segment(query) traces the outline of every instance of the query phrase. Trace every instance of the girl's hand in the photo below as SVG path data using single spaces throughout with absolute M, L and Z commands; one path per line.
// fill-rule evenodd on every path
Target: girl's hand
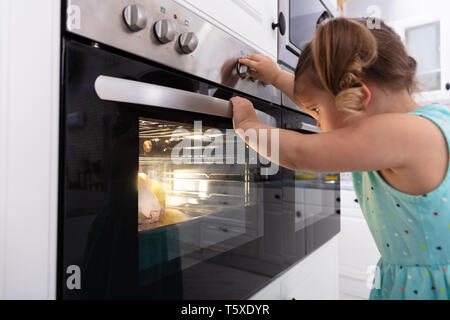
M 249 100 L 239 97 L 235 97 L 230 100 L 233 107 L 233 118 L 234 128 L 237 129 L 242 128 L 245 123 L 258 123 L 260 122 L 258 118 L 254 108 L 252 104 Z
M 282 72 L 277 63 L 273 61 L 270 57 L 261 54 L 255 55 L 251 55 L 243 57 L 239 60 L 240 63 L 246 65 L 251 68 L 250 76 L 271 85 L 274 85 L 280 73 Z

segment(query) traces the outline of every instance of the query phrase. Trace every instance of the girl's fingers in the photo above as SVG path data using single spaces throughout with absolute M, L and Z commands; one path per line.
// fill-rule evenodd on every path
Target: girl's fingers
M 234 97 L 230 99 L 230 100 L 234 106 L 244 103 L 246 100 L 244 98 L 238 97 Z
M 252 55 L 248 55 L 244 57 L 242 58 L 244 58 L 252 60 L 259 61 L 261 57 L 261 55 L 255 54 L 250 54 Z
M 242 65 L 243 64 L 249 66 L 251 68 L 256 69 L 257 65 L 257 62 L 249 59 L 243 58 L 239 59 L 239 61 Z
M 258 72 L 254 70 L 250 70 L 250 77 L 254 78 L 258 78 Z

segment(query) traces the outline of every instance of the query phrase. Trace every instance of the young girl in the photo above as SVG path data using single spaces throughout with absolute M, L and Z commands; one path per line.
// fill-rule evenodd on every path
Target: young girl
M 450 299 L 450 173 L 449 169 L 450 113 L 443 105 L 435 104 L 420 108 L 410 97 L 415 88 L 416 61 L 409 56 L 399 36 L 383 22 L 380 29 L 369 30 L 364 19 L 336 18 L 318 27 L 313 41 L 303 50 L 294 76 L 281 70 L 270 58 L 260 55 L 250 55 L 239 60 L 252 69 L 251 76 L 273 85 L 282 91 L 318 121 L 318 126 L 325 133 L 314 135 L 303 135 L 292 131 L 280 130 L 279 165 L 295 170 L 314 172 L 353 172 L 353 181 L 360 205 L 382 257 L 378 264 L 380 279 L 375 282 L 370 299 Z M 241 98 L 232 98 L 235 129 L 274 130 L 260 123 L 250 102 Z M 258 151 L 258 145 L 250 146 Z M 263 154 L 270 159 L 271 154 Z

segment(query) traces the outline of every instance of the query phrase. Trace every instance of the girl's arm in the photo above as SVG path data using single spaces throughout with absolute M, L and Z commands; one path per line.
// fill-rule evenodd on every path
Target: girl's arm
M 239 59 L 239 62 L 250 67 L 251 68 L 250 75 L 252 77 L 260 80 L 274 86 L 285 94 L 293 101 L 295 101 L 294 92 L 294 87 L 295 79 L 294 75 L 280 69 L 278 66 L 270 57 L 259 54 L 260 55 L 250 55 Z
M 326 133 L 311 135 L 305 135 L 292 131 L 277 129 L 261 124 L 258 119 L 252 105 L 248 100 L 240 98 L 233 98 L 234 116 L 235 129 L 247 130 L 255 128 L 258 132 L 262 129 L 271 130 L 279 130 L 279 146 L 275 148 L 279 153 L 279 161 L 269 152 L 262 155 L 284 167 L 299 171 L 316 172 L 351 172 L 374 171 L 385 169 L 400 169 L 415 168 L 431 163 L 436 157 L 436 150 L 447 150 L 445 139 L 438 127 L 425 118 L 409 114 L 384 114 L 372 116 L 358 121 L 353 125 Z M 259 152 L 264 149 L 246 139 L 251 148 Z M 269 147 L 272 142 L 270 132 L 268 138 Z

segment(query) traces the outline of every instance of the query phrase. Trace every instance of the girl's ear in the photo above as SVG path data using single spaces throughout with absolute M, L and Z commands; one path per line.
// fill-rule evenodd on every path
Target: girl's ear
M 366 109 L 371 100 L 371 92 L 369 88 L 367 87 L 365 83 L 362 83 L 362 92 L 364 96 L 364 98 L 362 102 L 363 107 Z

